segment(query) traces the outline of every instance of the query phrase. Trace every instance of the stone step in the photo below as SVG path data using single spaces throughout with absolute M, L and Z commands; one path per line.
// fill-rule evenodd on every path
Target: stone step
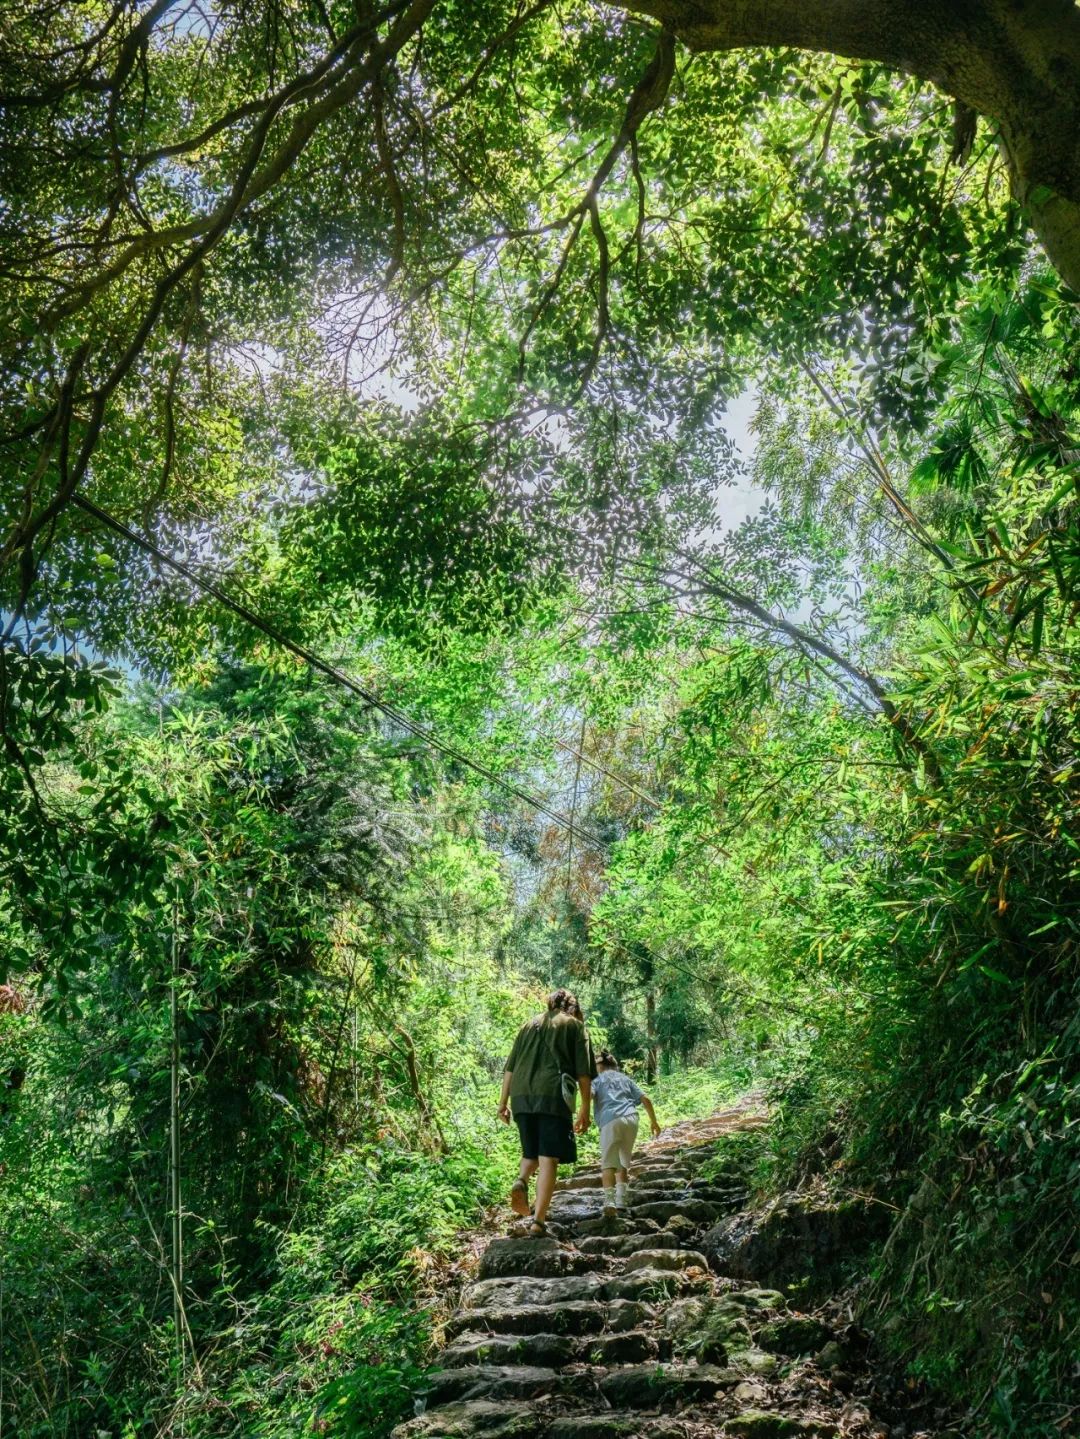
M 618 1258 L 625 1257 L 645 1249 L 676 1249 L 681 1247 L 679 1238 L 676 1234 L 665 1231 L 655 1232 L 644 1231 L 635 1233 L 590 1235 L 582 1238 L 576 1244 L 581 1253 L 589 1255 L 602 1255 Z
M 478 1439 L 568 1439 L 685 1439 L 687 1431 L 684 1422 L 630 1411 L 609 1411 L 601 1413 L 577 1413 L 552 1416 L 530 1404 L 482 1400 L 448 1405 L 399 1426 L 393 1431 L 391 1439 Z
M 690 1184 L 688 1193 L 694 1198 L 699 1198 L 728 1207 L 740 1207 L 746 1203 L 748 1193 L 744 1190 L 737 1190 L 727 1186 Z
M 485 1400 L 453 1404 L 439 1408 L 433 1413 L 426 1413 L 397 1427 L 392 1431 L 391 1439 L 472 1439 L 475 1435 L 487 1439 L 538 1439 L 546 1433 L 548 1420 L 530 1403 L 495 1402 Z
M 599 1414 L 564 1415 L 553 1420 L 546 1432 L 547 1439 L 685 1439 L 687 1431 L 684 1422 L 666 1419 L 653 1415 L 644 1418 L 640 1413 L 611 1411 Z
M 484 1365 L 525 1365 L 556 1369 L 574 1361 L 578 1356 L 582 1341 L 572 1336 L 544 1332 L 524 1335 L 488 1335 L 466 1331 L 440 1354 L 440 1368 L 447 1369 Z
M 579 1361 L 594 1366 L 608 1367 L 615 1365 L 637 1364 L 668 1357 L 671 1350 L 671 1344 L 665 1335 L 654 1334 L 640 1328 L 621 1333 L 603 1334 L 577 1341 Z
M 604 1297 L 601 1292 L 606 1276 L 594 1274 L 547 1279 L 533 1279 L 508 1277 L 478 1280 L 467 1286 L 462 1297 L 462 1309 L 518 1308 L 539 1305 L 546 1306 L 579 1301 L 598 1300 Z
M 670 1296 L 688 1289 L 711 1286 L 711 1277 L 706 1271 L 698 1275 L 682 1270 L 671 1270 L 648 1266 L 623 1274 L 609 1275 L 596 1273 L 552 1279 L 525 1279 L 512 1277 L 480 1280 L 468 1286 L 463 1297 L 463 1309 L 517 1309 L 532 1305 L 559 1305 L 575 1301 L 626 1299 L 646 1301 L 653 1297 Z
M 549 1220 L 562 1224 L 571 1223 L 596 1217 L 602 1211 L 603 1205 L 601 1191 L 579 1190 L 562 1194 L 556 1193 L 553 1197 L 549 1211 Z
M 725 1388 L 734 1388 L 744 1377 L 736 1370 L 710 1365 L 688 1365 L 673 1363 L 650 1363 L 615 1369 L 599 1380 L 599 1387 L 605 1399 L 615 1407 L 634 1409 L 651 1409 L 670 1408 L 678 1404 L 707 1401 Z
M 446 1326 L 447 1337 L 454 1339 L 466 1333 L 520 1335 L 548 1333 L 578 1336 L 602 1332 L 619 1333 L 635 1328 L 653 1317 L 653 1308 L 640 1301 L 617 1300 L 612 1302 L 596 1301 L 561 1302 L 555 1305 L 526 1304 L 515 1307 L 479 1308 L 457 1311 Z
M 669 1187 L 641 1187 L 632 1183 L 627 1193 L 627 1208 L 632 1211 L 646 1204 L 666 1203 L 678 1207 L 699 1202 L 699 1198 L 686 1188 L 676 1189 Z
M 600 1190 L 579 1190 L 553 1197 L 549 1215 L 552 1220 L 561 1224 L 578 1222 L 600 1216 L 608 1202 L 607 1192 Z M 685 1190 L 661 1189 L 641 1189 L 631 1184 L 626 1207 L 631 1214 L 635 1214 L 647 1205 L 666 1204 L 675 1212 L 684 1208 L 690 1214 L 705 1201 Z M 713 1216 L 719 1216 L 719 1207 L 712 1211 Z
M 735 1306 L 743 1310 L 758 1313 L 776 1310 L 786 1310 L 788 1306 L 787 1298 L 781 1291 L 757 1286 L 750 1286 L 730 1290 L 723 1295 L 723 1301 L 726 1305 Z
M 673 1181 L 690 1182 L 697 1171 L 687 1165 L 645 1162 L 635 1155 L 631 1161 L 630 1172 L 635 1179 L 669 1179 Z M 597 1165 L 577 1171 L 568 1179 L 560 1182 L 559 1188 L 573 1189 L 594 1187 L 601 1180 L 601 1171 Z
M 449 1405 L 488 1400 L 534 1400 L 545 1395 L 566 1395 L 585 1402 L 596 1389 L 612 1408 L 658 1410 L 709 1400 L 724 1389 L 735 1388 L 745 1376 L 736 1369 L 709 1365 L 648 1361 L 605 1370 L 600 1368 L 561 1374 L 548 1367 L 519 1364 L 473 1366 L 440 1370 L 428 1375 L 426 1400 L 428 1412 Z
M 694 1172 L 685 1167 L 641 1166 L 633 1162 L 630 1167 L 630 1176 L 634 1183 L 660 1183 L 666 1181 L 679 1184 L 691 1184 L 694 1180 Z
M 673 1186 L 693 1185 L 696 1181 L 690 1170 L 670 1170 L 666 1168 L 643 1168 L 634 1163 L 630 1167 L 631 1182 L 635 1184 L 654 1185 L 667 1183 Z M 567 1179 L 559 1181 L 556 1186 L 557 1193 L 596 1189 L 602 1186 L 602 1176 L 600 1172 L 590 1173 L 577 1173 Z
M 587 1218 L 573 1217 L 566 1219 L 548 1219 L 548 1229 L 550 1234 L 565 1241 L 577 1243 L 582 1237 L 659 1233 L 660 1225 L 653 1220 L 637 1219 L 632 1221 L 626 1212 L 612 1216 L 606 1216 L 602 1206 L 597 1206 Z
M 442 1370 L 483 1366 L 524 1366 L 557 1370 L 569 1364 L 583 1364 L 605 1367 L 628 1364 L 637 1364 L 670 1356 L 671 1342 L 669 1336 L 652 1334 L 640 1328 L 618 1333 L 608 1333 L 580 1336 L 550 1333 L 523 1335 L 488 1335 L 470 1332 L 464 1333 L 440 1355 Z
M 675 1193 L 693 1193 L 692 1179 L 678 1175 L 656 1174 L 643 1175 L 632 1170 L 629 1179 L 629 1187 L 631 1191 L 641 1191 Z M 572 1199 L 586 1201 L 591 1198 L 595 1198 L 603 1187 L 599 1183 L 556 1191 L 555 1198 L 567 1203 Z
M 625 1192 L 630 1203 L 648 1200 L 694 1198 L 696 1194 L 685 1184 L 674 1184 L 670 1182 L 644 1183 L 633 1178 Z
M 649 1173 L 639 1173 L 636 1168 L 632 1168 L 630 1176 L 630 1186 L 635 1189 L 662 1190 L 674 1192 L 688 1192 L 694 1188 L 694 1182 L 690 1177 L 659 1172 Z M 570 1195 L 593 1194 L 602 1188 L 601 1176 L 587 1176 L 586 1182 L 567 1181 L 556 1186 L 556 1195 Z
M 610 1299 L 620 1298 L 645 1302 L 653 1302 L 661 1297 L 669 1298 L 675 1295 L 706 1289 L 711 1290 L 712 1279 L 708 1271 L 661 1269 L 650 1265 L 625 1274 L 612 1276 L 605 1281 L 603 1288 L 604 1297 Z
M 580 1376 L 561 1376 L 552 1368 L 520 1364 L 506 1364 L 437 1370 L 427 1375 L 425 1396 L 428 1410 L 457 1402 L 503 1399 L 518 1400 L 535 1399 L 543 1395 L 569 1389 L 580 1382 Z
M 482 1256 L 479 1267 L 479 1277 L 483 1279 L 507 1276 L 531 1276 L 547 1278 L 579 1274 L 598 1267 L 601 1261 L 596 1257 L 562 1244 L 555 1238 L 511 1238 L 493 1238 Z
M 628 1273 L 643 1268 L 663 1270 L 684 1270 L 695 1268 L 708 1272 L 708 1264 L 704 1255 L 697 1251 L 678 1248 L 649 1248 L 640 1250 L 626 1258 L 623 1264 L 623 1272 Z
M 723 1433 L 733 1439 L 835 1439 L 840 1432 L 838 1425 L 826 1419 L 812 1418 L 796 1418 L 779 1412 L 759 1409 L 749 1409 L 736 1414 L 725 1423 Z
M 651 1219 L 662 1225 L 677 1215 L 681 1215 L 694 1222 L 703 1224 L 716 1220 L 720 1214 L 718 1206 L 698 1199 L 652 1201 L 629 1205 L 629 1215 L 630 1219 Z

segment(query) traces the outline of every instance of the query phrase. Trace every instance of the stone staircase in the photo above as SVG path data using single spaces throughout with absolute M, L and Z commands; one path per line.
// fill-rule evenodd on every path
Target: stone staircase
M 758 1439 L 785 1439 L 789 1436 L 890 1436 L 889 1427 L 874 1423 L 865 1407 L 850 1404 L 829 1378 L 828 1367 L 844 1350 L 820 1319 L 792 1312 L 783 1294 L 714 1276 L 695 1241 L 720 1218 L 743 1207 L 746 1194 L 735 1185 L 699 1177 L 723 1135 L 764 1122 L 760 1113 L 741 1108 L 669 1129 L 635 1154 L 628 1212 L 604 1219 L 598 1168 L 583 1166 L 555 1193 L 546 1238 L 505 1237 L 491 1240 L 447 1330 L 447 1344 L 417 1403 L 418 1416 L 394 1430 L 395 1439 L 700 1439 L 719 1435 Z

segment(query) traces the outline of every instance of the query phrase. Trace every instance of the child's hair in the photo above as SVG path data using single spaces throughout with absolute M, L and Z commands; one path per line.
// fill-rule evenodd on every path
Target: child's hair
M 602 1050 L 597 1056 L 597 1062 L 607 1067 L 616 1069 L 619 1067 L 616 1057 L 612 1054 L 610 1050 Z
M 574 997 L 571 992 L 564 988 L 560 988 L 550 995 L 547 1002 L 548 1012 L 569 1012 L 574 1002 Z

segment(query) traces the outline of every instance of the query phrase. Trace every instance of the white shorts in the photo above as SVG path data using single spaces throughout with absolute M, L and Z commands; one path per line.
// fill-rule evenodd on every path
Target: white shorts
M 601 1152 L 600 1167 L 604 1169 L 629 1168 L 638 1130 L 638 1115 L 617 1118 L 603 1126 L 600 1131 L 600 1142 Z

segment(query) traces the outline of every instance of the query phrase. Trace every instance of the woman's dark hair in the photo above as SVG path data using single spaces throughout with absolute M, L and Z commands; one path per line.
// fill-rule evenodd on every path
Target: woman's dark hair
M 597 1062 L 607 1067 L 616 1069 L 619 1067 L 616 1057 L 612 1054 L 610 1050 L 602 1050 L 597 1056 Z
M 560 988 L 550 995 L 547 1002 L 548 1012 L 567 1012 L 571 1007 L 574 1001 L 574 997 L 571 992 L 564 988 Z

